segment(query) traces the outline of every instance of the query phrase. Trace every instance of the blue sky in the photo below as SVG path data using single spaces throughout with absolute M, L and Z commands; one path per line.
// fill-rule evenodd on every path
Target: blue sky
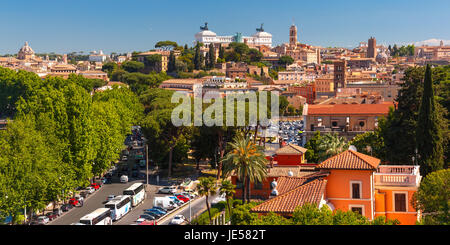
M 152 49 L 158 40 L 173 40 L 181 44 L 192 45 L 195 33 L 199 31 L 199 26 L 208 21 L 209 29 L 220 35 L 230 35 L 240 32 L 244 35 L 252 35 L 260 24 L 264 23 L 265 30 L 273 35 L 273 45 L 288 41 L 288 29 L 294 20 L 299 30 L 299 42 L 322 46 L 354 47 L 361 41 L 366 41 L 371 36 L 376 37 L 378 42 L 388 44 L 396 43 L 400 44 L 436 38 L 450 41 L 450 0 L 444 0 L 377 0 L 349 0 L 345 1 L 331 0 L 232 0 L 220 1 L 138 0 L 79 0 L 75 1 L 61 0 L 19 1 L 3 0 L 0 9 L 0 54 L 16 53 L 26 40 L 36 52 L 54 52 L 59 53 L 97 50 L 102 49 L 105 53 L 116 52 L 141 51 Z

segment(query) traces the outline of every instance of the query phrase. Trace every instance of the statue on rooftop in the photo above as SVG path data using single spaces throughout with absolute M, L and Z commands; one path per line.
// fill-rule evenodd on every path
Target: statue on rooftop
M 204 26 L 200 26 L 200 29 L 203 30 L 208 30 L 207 24 L 208 24 L 206 21 Z
M 262 22 L 260 28 L 256 28 L 256 31 L 260 32 L 264 32 L 263 25 L 263 24 Z

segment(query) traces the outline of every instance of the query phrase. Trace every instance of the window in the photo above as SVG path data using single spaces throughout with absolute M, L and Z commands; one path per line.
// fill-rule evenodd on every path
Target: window
M 361 182 L 357 181 L 356 183 L 356 181 L 352 181 L 350 182 L 351 186 L 351 193 L 352 199 L 360 199 L 361 197 Z
M 332 125 L 333 127 L 337 127 L 338 123 L 337 121 L 332 121 Z
M 363 212 L 362 207 L 351 207 L 351 211 L 353 212 L 360 213 L 358 214 L 363 215 Z
M 394 193 L 395 209 L 396 212 L 406 212 L 406 194 L 404 193 Z
M 360 121 L 359 123 L 360 127 L 364 127 L 365 123 L 364 121 Z

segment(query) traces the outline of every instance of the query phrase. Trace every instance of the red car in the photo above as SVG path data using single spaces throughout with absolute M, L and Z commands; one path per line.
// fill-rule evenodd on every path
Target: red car
M 76 198 L 72 198 L 69 200 L 69 204 L 74 205 L 72 206 L 76 206 L 80 203 L 79 202 Z
M 98 190 L 100 187 L 101 186 L 97 183 L 92 183 L 91 186 L 92 187 L 96 190 Z
M 185 203 L 189 201 L 189 198 L 186 197 L 182 195 L 176 195 L 177 199 L 178 199 L 184 202 Z
M 146 221 L 139 223 L 139 225 L 157 225 L 157 222 L 155 221 Z

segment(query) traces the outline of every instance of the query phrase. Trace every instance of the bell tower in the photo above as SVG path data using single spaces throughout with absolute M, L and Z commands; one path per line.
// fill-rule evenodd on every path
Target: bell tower
M 292 25 L 289 30 L 289 42 L 290 46 L 296 46 L 298 40 L 297 39 L 297 28 L 294 23 L 293 25 L 292 23 Z

